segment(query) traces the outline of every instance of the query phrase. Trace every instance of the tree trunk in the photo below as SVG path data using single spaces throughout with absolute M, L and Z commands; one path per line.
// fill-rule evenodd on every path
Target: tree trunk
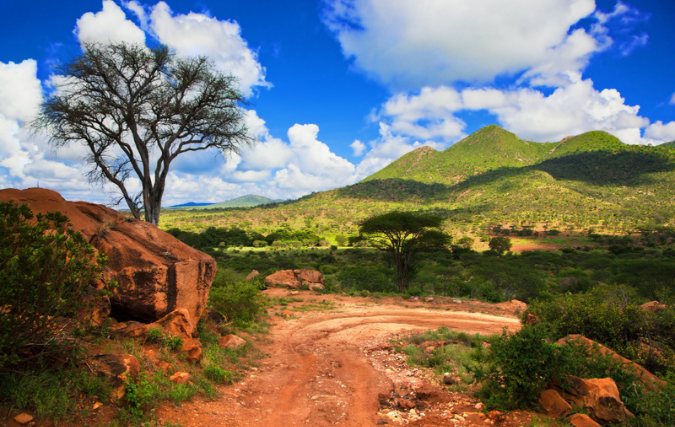
M 159 222 L 161 207 L 161 196 L 157 197 L 151 194 L 148 198 L 148 202 L 145 208 L 145 221 L 150 223 L 158 227 Z

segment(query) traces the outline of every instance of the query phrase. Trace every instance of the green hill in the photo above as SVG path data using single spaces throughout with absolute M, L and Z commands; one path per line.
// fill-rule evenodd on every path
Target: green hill
M 378 172 L 365 179 L 364 182 L 394 178 L 407 179 L 428 183 L 457 183 L 469 176 L 484 172 L 501 167 L 518 167 L 530 164 L 539 159 L 548 148 L 547 144 L 541 144 L 524 141 L 520 139 L 514 134 L 494 125 L 490 125 L 469 136 L 442 152 L 438 152 L 429 147 L 422 147 L 404 156 Z
M 298 200 L 269 207 L 261 207 L 241 213 L 230 212 L 226 218 L 218 217 L 219 224 L 243 224 L 264 234 L 280 223 L 300 229 L 313 225 L 319 234 L 350 235 L 357 233 L 359 221 L 367 216 L 395 209 L 433 212 L 449 218 L 448 227 L 463 232 L 483 233 L 488 228 L 497 224 L 549 228 L 583 230 L 592 228 L 599 232 L 622 233 L 644 227 L 666 225 L 675 226 L 675 151 L 670 143 L 656 147 L 627 145 L 606 132 L 594 131 L 566 138 L 558 142 L 538 143 L 523 140 L 494 124 L 482 129 L 443 151 L 422 147 L 403 156 L 383 169 L 354 185 L 308 195 Z
M 563 226 L 577 229 L 593 227 L 615 231 L 648 224 L 673 224 L 675 217 L 675 153 L 665 146 L 655 147 L 627 145 L 606 132 L 594 131 L 550 143 L 528 142 L 495 125 L 482 129 L 441 152 L 423 147 L 405 155 L 380 171 L 352 186 L 334 190 L 334 198 L 399 203 L 409 208 L 430 209 L 446 213 L 450 218 L 471 223 L 509 223 Z

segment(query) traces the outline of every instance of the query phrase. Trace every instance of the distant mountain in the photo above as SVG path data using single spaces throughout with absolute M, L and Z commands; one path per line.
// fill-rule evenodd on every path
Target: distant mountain
M 215 204 L 213 203 L 203 203 L 193 202 L 189 202 L 187 203 L 170 206 L 167 208 L 180 208 L 199 207 L 203 207 Z
M 262 196 L 254 195 L 247 195 L 217 203 L 196 203 L 192 202 L 181 205 L 172 206 L 173 209 L 184 209 L 188 210 L 195 209 L 209 209 L 230 208 L 253 207 L 268 204 L 282 202 L 283 200 L 270 199 Z
M 675 141 L 672 141 L 667 143 L 661 144 L 661 146 L 671 148 L 675 148 Z
M 380 171 L 366 178 L 362 182 L 394 178 L 413 180 L 426 183 L 437 183 L 456 184 L 471 176 L 503 168 L 519 168 L 531 166 L 550 159 L 559 158 L 574 154 L 600 151 L 611 152 L 625 151 L 629 147 L 615 137 L 603 131 L 594 131 L 567 138 L 555 143 L 541 143 L 525 141 L 496 125 L 490 125 L 465 138 L 441 153 L 429 147 L 422 147 L 403 156 Z
M 237 198 L 222 202 L 214 204 L 207 208 L 224 208 L 247 207 L 251 207 L 268 204 L 278 203 L 284 201 L 280 199 L 271 199 L 263 196 L 255 195 L 245 195 Z

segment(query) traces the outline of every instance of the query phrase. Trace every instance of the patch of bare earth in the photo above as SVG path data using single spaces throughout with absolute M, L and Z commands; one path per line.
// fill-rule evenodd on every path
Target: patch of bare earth
M 307 291 L 296 295 L 304 300 L 294 305 L 306 304 L 309 300 L 335 303 L 330 310 L 292 311 L 293 304 L 289 305 L 292 315 L 286 318 L 275 315 L 278 309 L 272 309 L 269 343 L 261 346 L 268 356 L 241 381 L 221 389 L 223 395 L 214 401 L 198 399 L 178 407 L 166 404 L 157 409 L 158 420 L 190 426 L 362 426 L 377 425 L 460 426 L 484 425 L 521 426 L 530 419 L 526 413 L 509 414 L 502 420 L 486 420 L 478 402 L 467 395 L 449 392 L 438 385 L 422 370 L 410 369 L 401 355 L 396 354 L 387 343 L 398 334 L 429 330 L 443 326 L 459 331 L 485 334 L 500 333 L 502 329 L 517 330 L 520 326 L 510 306 L 499 306 L 476 302 L 460 302 L 449 299 L 426 302 L 410 302 L 395 298 L 377 300 L 329 295 L 318 295 Z M 269 296 L 289 296 L 289 292 L 280 288 L 266 291 Z M 396 399 L 408 400 L 407 410 L 395 405 Z

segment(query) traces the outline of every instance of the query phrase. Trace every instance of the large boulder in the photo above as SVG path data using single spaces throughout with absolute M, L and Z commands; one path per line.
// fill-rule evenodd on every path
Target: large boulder
M 172 236 L 149 223 L 134 219 L 105 206 L 84 202 L 69 202 L 54 191 L 36 188 L 26 190 L 8 189 L 0 190 L 0 202 L 9 201 L 28 204 L 35 214 L 58 211 L 69 217 L 73 229 L 79 231 L 100 251 L 107 255 L 109 262 L 108 266 L 111 278 L 117 281 L 119 285 L 113 292 L 111 299 L 111 315 L 119 320 L 137 320 L 152 322 L 180 307 L 188 309 L 191 319 L 198 319 L 205 307 L 208 295 L 216 270 L 216 263 L 213 258 L 181 242 Z
M 316 285 L 321 285 L 322 288 L 324 283 L 324 278 L 322 273 L 316 270 L 298 269 L 293 270 L 284 270 L 278 271 L 266 277 L 264 281 L 267 287 L 285 287 L 293 289 L 297 289 L 302 286 L 306 286 L 311 290 L 313 287 L 320 288 Z
M 632 417 L 632 415 L 625 407 L 620 398 L 619 392 L 615 382 L 610 378 L 583 379 L 572 375 L 567 375 L 566 379 L 570 384 L 565 390 L 560 393 L 564 399 L 574 405 L 584 408 L 589 414 L 592 419 L 601 424 L 612 423 L 624 423 L 628 417 Z

